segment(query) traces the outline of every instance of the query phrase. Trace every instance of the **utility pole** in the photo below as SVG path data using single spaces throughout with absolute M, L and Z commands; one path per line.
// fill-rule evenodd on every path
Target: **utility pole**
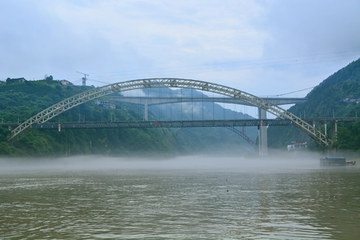
M 77 71 L 77 73 L 83 74 L 84 76 L 82 79 L 82 86 L 86 86 L 87 75 L 88 77 L 89 75 L 88 74 Z

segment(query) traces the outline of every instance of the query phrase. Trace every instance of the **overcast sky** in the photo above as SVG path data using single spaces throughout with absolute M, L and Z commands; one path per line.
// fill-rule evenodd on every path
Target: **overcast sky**
M 88 85 L 100 86 L 110 83 L 142 78 L 161 77 L 187 78 L 208 81 L 233 87 L 258 96 L 272 96 L 315 86 L 335 72 L 360 57 L 360 0 L 280 0 L 258 1 L 224 0 L 166 0 L 102 0 L 0 0 L 0 79 L 23 77 L 29 80 L 43 79 L 46 74 L 51 75 L 58 80 L 65 79 L 81 85 L 81 75 L 77 71 L 89 74 Z M 311 90 L 307 90 L 286 96 L 303 97 Z

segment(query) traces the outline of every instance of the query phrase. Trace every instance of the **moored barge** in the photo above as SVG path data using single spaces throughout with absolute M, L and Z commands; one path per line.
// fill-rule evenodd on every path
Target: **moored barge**
M 346 161 L 346 158 L 344 157 L 323 157 L 325 158 L 320 158 L 320 166 L 352 166 L 356 165 L 356 161 Z

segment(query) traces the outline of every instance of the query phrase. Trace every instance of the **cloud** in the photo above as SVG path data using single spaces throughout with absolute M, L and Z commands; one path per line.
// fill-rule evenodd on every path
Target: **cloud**
M 318 53 L 339 52 L 353 50 L 359 50 L 360 34 L 359 27 L 360 17 L 358 13 L 360 6 L 360 1 L 341 1 L 331 0 L 305 1 L 296 0 L 292 1 L 275 1 L 268 13 L 267 20 L 267 24 L 264 26 L 270 37 L 266 43 L 264 50 L 264 55 L 274 56 L 275 51 L 281 50 L 281 52 L 276 52 L 277 55 L 281 54 L 287 56 L 291 55 L 295 56 L 308 55 Z
M 4 23 L 0 32 L 0 80 L 9 77 L 24 77 L 28 79 L 40 79 L 46 74 L 53 75 L 55 79 L 67 79 L 74 82 L 83 77 L 75 71 L 89 73 L 89 84 L 99 85 L 138 78 L 161 77 L 182 77 L 209 81 L 231 86 L 258 95 L 274 95 L 316 85 L 329 75 L 360 56 L 360 18 L 357 11 L 360 7 L 358 1 L 229 1 L 208 0 L 204 1 L 171 1 L 149 0 L 120 1 L 110 0 L 105 1 L 63 0 L 54 1 L 36 0 L 22 0 L 8 1 L 0 0 L 0 21 Z

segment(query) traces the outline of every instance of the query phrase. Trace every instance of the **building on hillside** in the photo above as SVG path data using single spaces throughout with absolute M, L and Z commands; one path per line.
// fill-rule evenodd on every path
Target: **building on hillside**
M 356 99 L 352 98 L 345 98 L 340 101 L 350 103 L 354 102 L 359 103 L 360 99 L 360 98 L 354 98 Z
M 112 103 L 109 103 L 111 102 L 105 100 L 101 100 L 97 99 L 96 101 L 95 99 L 95 104 L 98 105 L 100 105 L 106 108 L 108 108 L 115 109 L 116 107 L 116 105 Z
M 307 147 L 307 142 L 301 143 L 296 143 L 296 141 L 292 141 L 290 145 L 287 145 L 287 149 L 289 153 L 290 152 L 301 150 L 305 150 Z
M 22 77 L 23 78 L 15 78 L 11 79 L 14 81 L 21 82 L 26 82 L 27 80 L 26 79 Z
M 72 85 L 72 83 L 66 80 L 60 80 L 61 84 L 65 86 Z
M 22 77 L 23 78 L 7 78 L 6 80 L 6 84 L 10 84 L 19 83 L 27 82 L 27 81 L 26 79 Z

